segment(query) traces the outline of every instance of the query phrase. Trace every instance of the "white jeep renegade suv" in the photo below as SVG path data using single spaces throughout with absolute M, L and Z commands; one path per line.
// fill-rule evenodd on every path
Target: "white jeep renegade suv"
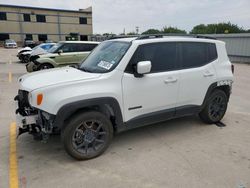
M 126 38 L 109 40 L 101 43 L 78 68 L 69 67 L 43 71 L 22 76 L 19 80 L 20 84 L 20 89 L 16 98 L 18 105 L 16 112 L 19 126 L 19 134 L 26 132 L 33 134 L 35 138 L 48 139 L 48 135 L 57 132 L 61 133 L 62 142 L 68 154 L 79 160 L 93 158 L 104 152 L 111 142 L 114 133 L 183 116 L 198 114 L 203 121 L 210 124 L 218 122 L 222 119 L 226 111 L 233 80 L 233 67 L 228 58 L 224 42 L 202 36 L 170 36 L 156 35 L 154 36 L 143 36 L 136 38 Z

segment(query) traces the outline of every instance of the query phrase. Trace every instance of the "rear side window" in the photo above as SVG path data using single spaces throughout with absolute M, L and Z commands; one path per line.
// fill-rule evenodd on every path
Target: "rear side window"
M 182 68 L 184 69 L 189 68 L 193 68 L 202 66 L 211 62 L 216 59 L 217 59 L 217 53 L 215 44 L 211 43 L 193 42 L 183 42 L 182 44 L 181 42 L 182 58 Z
M 216 60 L 218 57 L 216 47 L 216 45 L 212 43 L 208 43 L 208 62 L 210 62 Z
M 78 51 L 83 52 L 89 52 L 93 50 L 98 44 L 88 44 L 82 43 L 84 44 L 78 44 Z
M 138 62 L 143 61 L 151 61 L 152 64 L 151 73 L 162 72 L 174 70 L 176 69 L 178 64 L 177 53 L 177 43 L 173 42 L 170 42 L 166 43 L 155 43 L 140 45 L 137 49 L 128 65 L 126 69 L 126 72 L 133 73 L 135 69 L 135 66 Z

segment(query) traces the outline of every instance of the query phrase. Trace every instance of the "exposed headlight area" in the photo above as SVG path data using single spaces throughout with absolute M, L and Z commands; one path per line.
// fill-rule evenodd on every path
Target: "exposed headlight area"
M 35 109 L 31 107 L 29 102 L 31 99 L 32 95 L 28 91 L 20 90 L 19 89 L 18 94 L 15 98 L 15 101 L 19 102 L 18 103 L 18 110 L 17 108 L 16 113 L 18 113 L 22 115 L 23 116 L 25 116 L 37 114 L 37 110 L 35 110 Z

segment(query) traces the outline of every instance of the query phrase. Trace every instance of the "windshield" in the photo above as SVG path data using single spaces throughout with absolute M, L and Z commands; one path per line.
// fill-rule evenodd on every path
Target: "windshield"
M 47 51 L 53 47 L 54 45 L 55 44 L 50 44 L 46 43 L 48 44 L 44 44 L 39 47 L 41 48 L 46 51 Z
M 5 43 L 15 43 L 15 41 L 11 39 L 9 39 L 5 41 L 7 42 Z
M 100 73 L 104 73 L 109 72 L 115 68 L 119 63 L 122 58 L 125 54 L 130 46 L 131 43 L 127 42 L 115 41 L 106 41 L 104 42 L 103 42 L 95 48 L 92 52 L 82 64 L 81 63 L 80 69 L 89 72 Z
M 41 46 L 39 45 L 31 49 L 34 50 L 35 50 L 39 48 Z
M 54 53 L 64 44 L 62 43 L 58 43 L 56 44 L 51 48 L 47 51 L 50 53 Z

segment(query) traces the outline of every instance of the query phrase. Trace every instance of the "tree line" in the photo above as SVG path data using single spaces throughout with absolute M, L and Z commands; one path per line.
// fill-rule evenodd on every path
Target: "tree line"
M 229 22 L 227 23 L 208 24 L 207 25 L 203 24 L 201 24 L 194 26 L 192 30 L 188 33 L 193 34 L 218 34 L 237 33 L 250 33 L 250 29 L 246 30 L 242 27 L 240 27 L 237 25 Z M 159 34 L 170 33 L 187 34 L 188 32 L 184 30 L 182 30 L 176 27 L 164 27 L 164 28 L 160 30 L 156 29 L 150 29 L 146 31 L 142 32 L 142 34 Z
M 152 28 L 147 30 L 147 31 L 142 32 L 141 34 L 159 34 L 170 33 L 185 34 L 189 33 L 190 34 L 219 34 L 238 33 L 250 33 L 250 29 L 244 29 L 244 28 L 232 23 L 228 22 L 229 23 L 222 23 L 210 24 L 204 25 L 206 24 L 201 24 L 194 26 L 190 32 L 180 29 L 176 27 L 170 27 L 172 26 L 167 27 L 163 27 L 161 30 Z M 138 33 L 134 32 L 128 32 L 130 33 L 126 33 L 126 35 L 138 35 Z M 116 34 L 108 33 L 104 33 L 103 36 L 113 36 Z M 125 33 L 121 33 L 120 35 L 125 35 Z

